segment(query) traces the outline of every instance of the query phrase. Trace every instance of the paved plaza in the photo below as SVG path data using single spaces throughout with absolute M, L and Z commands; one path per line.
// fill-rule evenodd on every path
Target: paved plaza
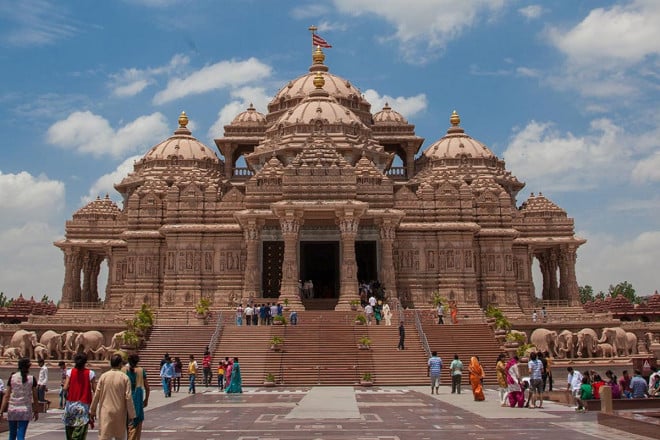
M 344 439 L 361 440 L 488 439 L 522 439 L 526 440 L 555 438 L 563 440 L 582 439 L 642 440 L 649 438 L 634 435 L 599 425 L 596 421 L 596 413 L 575 413 L 572 408 L 546 401 L 543 409 L 515 409 L 501 407 L 497 401 L 497 391 L 486 390 L 486 402 L 474 402 L 469 388 L 459 395 L 452 395 L 447 387 L 442 387 L 439 395 L 431 395 L 428 387 L 368 388 L 354 387 L 270 388 L 247 388 L 242 395 L 227 395 L 212 388 L 202 388 L 194 396 L 184 392 L 174 393 L 172 398 L 165 399 L 159 389 L 154 390 L 147 411 L 143 439 L 148 440 L 166 439 L 303 440 L 335 440 Z M 43 440 L 60 439 L 64 437 L 60 411 L 55 409 L 43 414 L 38 422 L 32 422 L 28 430 L 28 438 Z M 87 438 L 94 440 L 99 436 L 94 429 Z

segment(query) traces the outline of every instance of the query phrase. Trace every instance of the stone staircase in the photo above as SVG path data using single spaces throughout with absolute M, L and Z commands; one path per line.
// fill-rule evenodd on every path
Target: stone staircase
M 172 325 L 157 324 L 153 328 L 145 347 L 139 351 L 140 365 L 146 369 L 151 387 L 160 386 L 160 362 L 164 354 L 168 352 L 172 359 L 179 356 L 183 365 L 183 371 L 181 383 L 181 388 L 187 390 L 188 385 L 187 370 L 190 354 L 194 355 L 199 367 L 196 384 L 202 383 L 201 363 L 204 351 L 211 339 L 216 326 L 210 325 L 206 326 L 198 325 L 193 326 L 176 324 Z
M 364 373 L 372 373 L 375 385 L 425 385 L 429 382 L 426 373 L 427 357 L 412 318 L 406 314 L 406 350 L 398 351 L 398 326 L 373 325 L 367 326 L 354 324 L 356 311 L 305 310 L 299 312 L 299 326 L 235 326 L 232 313 L 224 313 L 223 326 L 213 355 L 213 384 L 217 383 L 217 364 L 225 357 L 239 357 L 244 386 L 262 386 L 267 373 L 273 374 L 278 384 L 289 386 L 334 385 L 357 385 Z M 495 360 L 500 351 L 491 329 L 485 324 L 438 325 L 428 319 L 422 323 L 431 348 L 438 351 L 445 365 L 442 380 L 444 384 L 450 383 L 448 365 L 456 352 L 465 364 L 464 382 L 467 382 L 467 365 L 471 355 L 480 356 L 487 371 L 486 384 L 495 384 L 494 367 Z M 186 372 L 189 355 L 194 354 L 201 368 L 201 359 L 204 349 L 210 342 L 215 325 L 176 325 L 156 324 L 146 347 L 140 353 L 142 366 L 148 370 L 151 386 L 160 386 L 158 375 L 160 361 L 164 353 L 180 357 L 184 365 L 183 387 L 187 387 Z M 275 334 L 286 339 L 281 351 L 270 350 L 270 340 Z M 364 335 L 371 340 L 371 350 L 359 350 L 358 341 Z M 201 383 L 201 370 L 196 383 Z
M 431 351 L 437 351 L 443 362 L 443 370 L 441 376 L 441 383 L 450 384 L 451 380 L 449 372 L 449 365 L 457 353 L 464 366 L 463 373 L 463 383 L 467 383 L 468 377 L 468 364 L 472 356 L 478 356 L 483 367 L 486 372 L 485 384 L 490 385 L 497 384 L 495 372 L 495 366 L 497 357 L 501 351 L 490 326 L 486 324 L 435 325 L 424 322 L 422 326 L 426 335 Z

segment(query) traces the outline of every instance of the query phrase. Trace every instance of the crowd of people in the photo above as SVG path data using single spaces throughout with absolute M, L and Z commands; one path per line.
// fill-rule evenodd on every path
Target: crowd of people
M 520 358 L 516 355 L 507 360 L 505 353 L 499 355 L 495 364 L 500 404 L 505 407 L 543 408 L 544 392 L 553 390 L 552 366 L 553 358 L 546 352 L 532 352 L 527 363 L 528 376 L 523 377 L 520 366 Z M 600 388 L 605 385 L 610 387 L 613 399 L 629 398 L 636 399 L 651 397 L 660 397 L 660 375 L 656 367 L 651 367 L 651 373 L 647 381 L 639 370 L 635 370 L 632 378 L 625 369 L 620 379 L 610 370 L 606 370 L 604 379 L 594 370 L 581 373 L 568 366 L 567 388 L 574 400 L 576 411 L 585 411 L 585 400 L 600 399 Z M 469 381 L 475 401 L 484 401 L 483 382 L 485 376 L 485 371 L 477 356 L 472 356 L 468 365 Z M 431 394 L 439 393 L 440 376 L 443 363 L 435 350 L 427 361 L 427 372 L 431 382 Z M 456 353 L 449 367 L 452 380 L 451 393 L 461 394 L 463 364 Z
M 277 316 L 284 317 L 284 306 L 280 303 L 264 303 L 260 305 L 249 302 L 244 308 L 240 303 L 235 310 L 235 322 L 237 326 L 247 325 L 248 326 L 257 326 L 272 325 Z M 296 326 L 298 322 L 298 317 L 297 313 L 293 308 L 289 312 L 289 323 Z

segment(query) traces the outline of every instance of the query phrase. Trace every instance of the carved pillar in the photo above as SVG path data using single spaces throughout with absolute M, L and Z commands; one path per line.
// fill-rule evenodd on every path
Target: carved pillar
M 339 227 L 341 235 L 341 250 L 342 256 L 340 272 L 340 295 L 335 310 L 350 310 L 350 301 L 359 299 L 358 290 L 357 271 L 357 267 L 355 251 L 355 241 L 359 226 L 359 217 L 354 216 L 352 212 L 347 212 L 337 219 L 337 223 Z
M 396 292 L 396 276 L 393 258 L 393 245 L 395 237 L 395 226 L 392 222 L 386 221 L 382 221 L 380 224 L 380 230 L 381 262 L 380 266 L 379 279 L 385 288 L 390 292 Z
M 411 179 L 414 174 L 414 158 L 415 150 L 413 150 L 411 146 L 410 148 L 406 149 L 406 177 L 407 179 Z
M 64 255 L 65 272 L 64 281 L 62 289 L 62 305 L 69 307 L 75 302 L 80 300 L 78 298 L 80 294 L 80 277 L 79 254 L 78 249 L 70 247 L 63 249 Z
M 542 300 L 550 300 L 550 262 L 546 252 L 545 251 L 542 253 L 537 255 L 542 276 L 543 287 L 542 288 Z M 535 296 L 535 292 L 533 292 L 533 297 Z
M 558 252 L 559 277 L 559 295 L 558 300 L 568 300 L 568 289 L 567 278 L 568 262 L 565 248 L 560 248 Z
M 549 285 L 549 299 L 555 301 L 560 300 L 559 294 L 559 290 L 557 274 L 558 264 L 558 252 L 554 249 L 549 250 L 549 268 L 550 272 Z
M 564 282 L 564 275 L 562 275 L 562 283 L 565 287 L 565 292 L 566 298 L 569 302 L 569 305 L 574 306 L 580 305 L 578 286 L 576 277 L 575 268 L 577 257 L 576 248 L 570 245 L 564 252 L 565 269 L 564 271 L 566 280 Z
M 247 250 L 245 273 L 245 279 L 243 287 L 243 298 L 254 298 L 262 296 L 260 290 L 261 273 L 259 265 L 259 248 L 261 241 L 261 229 L 264 223 L 257 220 L 250 220 L 244 227 L 244 237 L 246 244 L 246 252 Z
M 282 267 L 282 279 L 280 297 L 281 302 L 287 298 L 291 307 L 295 307 L 299 310 L 304 308 L 300 299 L 299 284 L 298 252 L 299 242 L 299 228 L 302 223 L 302 219 L 290 212 L 287 212 L 285 217 L 280 218 L 280 223 L 282 234 L 284 241 L 284 253 Z
M 80 301 L 85 302 L 90 302 L 90 283 L 92 271 L 92 256 L 88 250 L 84 250 L 82 258 L 82 270 L 83 276 L 82 285 L 82 289 Z

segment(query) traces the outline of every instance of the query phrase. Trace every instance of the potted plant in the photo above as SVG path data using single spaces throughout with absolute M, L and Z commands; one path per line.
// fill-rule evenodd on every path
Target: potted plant
M 373 377 L 371 373 L 368 372 L 364 372 L 366 373 L 363 373 L 360 381 L 360 385 L 365 386 L 372 386 L 373 384 Z
M 487 318 L 487 322 L 491 325 L 496 329 L 495 334 L 500 334 L 504 335 L 511 327 L 511 324 L 501 311 L 497 308 L 491 305 L 486 308 L 485 314 Z
M 132 323 L 132 327 L 139 336 L 144 337 L 148 337 L 154 323 L 154 314 L 148 304 L 144 303 L 141 306 L 140 310 L 136 312 L 135 317 Z
M 276 381 L 275 376 L 271 373 L 267 373 L 264 380 L 263 385 L 267 387 L 273 387 L 276 385 Z
M 277 351 L 281 350 L 282 346 L 284 343 L 284 338 L 279 336 L 273 336 L 270 340 L 270 349 L 274 351 Z
M 211 301 L 205 297 L 201 297 L 199 301 L 195 307 L 195 317 L 199 320 L 204 324 L 208 324 L 208 318 L 210 314 L 210 309 Z
M 284 298 L 283 301 L 283 308 L 284 310 L 288 310 L 290 309 L 289 304 L 289 300 L 288 298 Z
M 362 314 L 358 314 L 355 319 L 355 324 L 360 325 L 365 325 L 367 321 L 365 316 Z
M 371 347 L 371 339 L 366 336 L 364 336 L 359 339 L 358 344 L 358 348 L 362 350 L 369 350 Z
M 286 325 L 287 323 L 287 322 L 286 318 L 282 315 L 277 315 L 273 317 L 273 325 Z
M 361 302 L 357 299 L 353 299 L 355 300 L 350 300 L 349 303 L 351 310 L 356 311 L 360 303 Z
M 120 347 L 124 350 L 135 350 L 140 346 L 141 339 L 137 332 L 134 329 L 130 328 L 125 330 L 122 337 L 122 343 Z

